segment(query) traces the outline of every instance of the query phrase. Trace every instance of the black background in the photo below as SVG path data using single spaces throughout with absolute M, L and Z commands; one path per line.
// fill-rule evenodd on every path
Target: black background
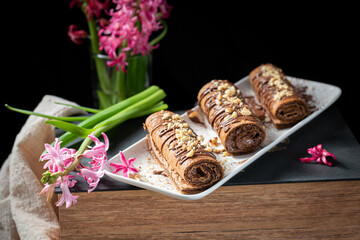
M 167 22 L 169 27 L 168 34 L 160 43 L 160 47 L 153 51 L 153 66 L 152 83 L 160 86 L 168 95 L 165 100 L 172 110 L 188 109 L 194 105 L 197 93 L 201 86 L 212 79 L 226 79 L 235 82 L 247 75 L 254 68 L 263 63 L 270 62 L 282 68 L 287 75 L 338 85 L 344 91 L 336 104 L 355 135 L 359 137 L 356 120 L 359 110 L 358 83 L 359 55 L 358 18 L 355 5 L 337 2 L 315 5 L 303 2 L 280 4 L 256 2 L 250 5 L 241 1 L 183 1 L 168 1 L 173 7 L 171 15 Z M 9 111 L 2 106 L 6 103 L 15 107 L 33 110 L 45 94 L 55 95 L 74 101 L 84 106 L 93 106 L 92 85 L 90 78 L 88 48 L 86 44 L 81 46 L 73 44 L 66 35 L 69 24 L 75 24 L 82 28 L 86 28 L 86 21 L 79 9 L 69 9 L 69 1 L 36 1 L 21 3 L 11 1 L 3 5 L 3 11 L 11 14 L 3 17 L 3 45 L 2 83 L 1 106 L 2 127 L 2 160 L 7 157 L 17 134 L 26 120 L 27 116 Z

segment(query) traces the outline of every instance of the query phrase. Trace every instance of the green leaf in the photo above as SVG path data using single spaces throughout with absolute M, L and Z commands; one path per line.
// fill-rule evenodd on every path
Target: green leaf
M 74 124 L 62 121 L 54 120 L 49 120 L 45 122 L 56 127 L 72 133 L 77 136 L 82 138 L 86 138 L 89 135 L 95 130 L 93 129 L 88 129 L 81 127 L 78 126 Z
M 98 90 L 96 91 L 99 101 L 100 109 L 105 109 L 113 105 L 111 98 L 111 95 L 108 95 L 103 92 L 104 91 Z
M 54 103 L 57 104 L 67 106 L 78 109 L 83 110 L 90 113 L 97 113 L 101 111 L 102 110 L 92 108 L 86 107 L 75 105 L 63 103 L 57 102 Z
M 45 118 L 58 120 L 62 121 L 75 122 L 82 121 L 88 119 L 90 116 L 69 117 L 58 117 L 44 114 L 38 113 L 31 111 L 20 109 L 12 107 L 7 104 L 5 104 L 5 108 L 6 107 L 10 110 L 24 114 L 28 115 L 32 115 L 41 117 Z

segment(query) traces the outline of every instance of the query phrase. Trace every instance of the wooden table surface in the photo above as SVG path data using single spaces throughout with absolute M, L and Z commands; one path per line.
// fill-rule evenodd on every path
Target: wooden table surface
M 223 186 L 205 198 L 193 201 L 176 199 L 147 190 L 109 191 L 102 191 L 89 193 L 79 193 L 78 203 L 70 208 L 60 207 L 59 212 L 62 239 L 207 239 L 354 239 L 360 239 L 360 179 L 349 181 L 336 181 L 251 185 Z

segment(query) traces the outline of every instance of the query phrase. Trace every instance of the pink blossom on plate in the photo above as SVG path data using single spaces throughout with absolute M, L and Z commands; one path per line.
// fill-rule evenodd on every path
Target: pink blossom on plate
M 312 155 L 312 157 L 300 158 L 298 159 L 302 162 L 308 162 L 315 161 L 315 159 L 318 163 L 322 163 L 328 166 L 332 166 L 333 163 L 328 161 L 328 160 L 325 158 L 329 156 L 336 160 L 335 156 L 331 153 L 324 149 L 323 149 L 321 144 L 318 144 L 318 145 L 312 148 L 307 149 L 307 152 Z
M 121 161 L 122 159 L 123 164 L 114 163 L 110 163 L 110 166 L 116 169 L 112 172 L 115 173 L 116 173 L 120 171 L 123 171 L 123 176 L 125 177 L 129 177 L 129 171 L 136 172 L 136 173 L 140 171 L 134 167 L 133 164 L 133 162 L 137 159 L 135 158 L 131 158 L 128 160 L 126 160 L 126 159 L 122 152 L 120 150 L 119 154 Z

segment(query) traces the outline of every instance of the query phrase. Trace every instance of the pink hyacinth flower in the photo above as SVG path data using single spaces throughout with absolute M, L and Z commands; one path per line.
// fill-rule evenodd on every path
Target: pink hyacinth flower
M 72 24 L 71 26 L 70 24 L 68 31 L 68 35 L 72 41 L 73 42 L 76 44 L 80 45 L 82 44 L 84 39 L 87 38 L 88 34 L 86 31 L 82 30 L 77 30 L 77 26 Z
M 40 195 L 45 194 L 48 202 L 49 201 L 50 201 L 54 193 L 55 186 L 56 187 L 58 187 L 61 183 L 61 177 L 59 177 L 56 182 L 57 183 L 51 184 L 46 183 L 44 187 L 40 193 Z
M 109 57 L 108 66 L 116 66 L 117 71 L 121 68 L 125 73 L 127 62 L 127 56 L 139 54 L 145 55 L 149 53 L 159 45 L 157 44 L 154 46 L 150 45 L 149 40 L 152 33 L 162 28 L 161 19 L 169 17 L 171 8 L 173 8 L 166 3 L 166 0 L 144 0 L 140 1 L 132 0 L 114 0 L 113 3 L 117 5 L 114 9 L 110 9 L 108 13 L 110 16 L 109 24 L 105 25 L 101 25 L 101 28 L 98 33 L 99 37 L 100 50 L 104 50 Z
M 328 161 L 327 161 L 326 157 L 329 156 L 336 160 L 335 156 L 331 153 L 322 148 L 322 145 L 320 144 L 316 146 L 315 147 L 307 149 L 307 152 L 312 155 L 312 157 L 300 158 L 298 159 L 302 162 L 308 162 L 315 161 L 315 159 L 318 163 L 322 163 L 328 166 L 332 166 L 333 163 Z
M 92 192 L 97 186 L 100 180 L 104 175 L 105 171 L 103 170 L 95 171 L 87 168 L 84 168 L 80 169 L 81 174 L 77 174 L 83 176 L 85 180 L 86 180 L 90 187 L 90 188 L 88 191 L 88 193 Z
M 126 160 L 126 159 L 122 152 L 121 151 L 119 153 L 121 161 L 122 159 L 123 164 L 114 163 L 110 163 L 110 167 L 111 166 L 116 169 L 112 172 L 115 173 L 116 173 L 120 171 L 123 171 L 123 176 L 125 177 L 129 177 L 129 171 L 136 172 L 136 173 L 140 171 L 134 167 L 133 164 L 133 162 L 137 159 L 135 158 L 131 158 L 128 160 Z
M 75 7 L 79 7 L 79 9 L 82 5 L 82 1 L 80 0 L 71 0 L 70 4 L 69 5 L 69 6 L 71 9 Z
M 45 144 L 45 148 L 47 152 L 47 153 L 43 154 L 40 158 L 41 161 L 48 160 L 48 162 L 44 165 L 44 169 L 48 168 L 50 172 L 54 173 L 60 171 L 58 170 L 63 171 L 64 168 L 71 164 L 74 160 L 74 156 L 77 150 L 65 148 L 60 148 L 61 141 L 57 138 L 56 137 L 54 147 L 49 144 Z
M 94 141 L 95 145 L 94 147 L 86 151 L 81 155 L 87 158 L 91 158 L 93 160 L 89 163 L 91 167 L 81 167 L 78 175 L 82 176 L 86 180 L 90 187 L 88 193 L 92 192 L 97 186 L 100 180 L 104 175 L 105 171 L 104 170 L 105 164 L 107 160 L 107 151 L 109 147 L 109 142 L 108 138 L 106 134 L 102 133 L 103 139 L 104 137 L 104 142 L 101 142 L 93 133 L 87 137 L 91 138 Z
M 75 180 L 71 181 L 68 179 L 75 178 L 75 176 L 71 175 L 66 175 L 68 176 L 63 176 L 63 180 L 60 184 L 60 187 L 62 191 L 62 195 L 58 202 L 56 202 L 56 206 L 62 206 L 65 202 L 66 204 L 66 208 L 68 208 L 73 205 L 77 203 L 77 201 L 78 195 L 72 195 L 69 189 L 70 188 L 74 186 L 76 182 Z
M 104 9 L 108 8 L 111 3 L 109 0 L 104 0 L 106 1 L 102 2 L 98 0 L 87 0 L 87 5 L 85 8 L 85 13 L 86 11 L 88 22 L 94 15 L 98 20 L 100 17 L 101 13 Z
M 93 133 L 87 137 L 91 138 L 94 141 L 95 145 L 94 147 L 90 149 L 85 151 L 82 155 L 84 157 L 93 159 L 91 160 L 93 161 L 89 163 L 91 164 L 93 170 L 102 170 L 104 169 L 104 165 L 107 160 L 107 151 L 109 146 L 109 142 L 108 138 L 106 134 L 102 133 L 104 139 L 104 143 L 100 141 L 97 137 L 94 136 L 94 133 Z

